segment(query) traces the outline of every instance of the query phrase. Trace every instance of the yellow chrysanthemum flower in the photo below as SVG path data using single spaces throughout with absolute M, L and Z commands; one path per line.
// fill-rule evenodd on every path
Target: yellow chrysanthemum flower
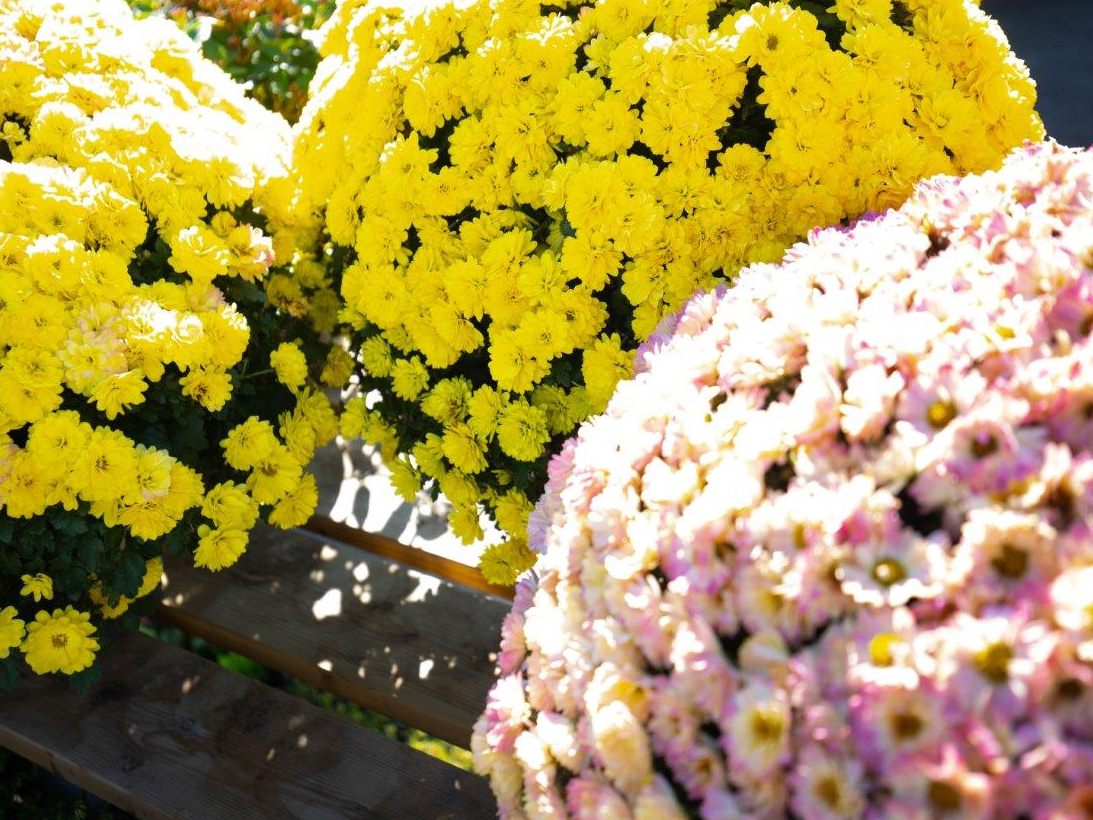
M 115 619 L 126 613 L 133 600 L 125 596 L 119 596 L 117 602 L 112 604 L 103 591 L 101 584 L 95 584 L 89 591 L 89 597 L 91 601 L 97 608 L 100 615 L 107 620 Z
M 347 383 L 354 370 L 355 364 L 354 358 L 341 346 L 333 346 L 329 352 L 320 375 L 320 381 L 325 385 L 331 387 L 340 387 Z
M 250 530 L 258 518 L 259 509 L 258 504 L 247 492 L 243 486 L 230 482 L 224 482 L 214 486 L 206 493 L 201 509 L 202 515 L 211 520 L 215 526 L 230 529 Z
M 730 281 L 746 263 L 777 260 L 788 246 L 816 226 L 839 223 L 902 200 L 922 176 L 986 169 L 1023 140 L 1042 136 L 1030 77 L 977 4 L 956 0 L 894 5 L 883 0 L 840 0 L 804 7 L 784 2 L 729 4 L 613 0 L 544 6 L 476 0 L 422 14 L 346 0 L 322 34 L 325 69 L 319 71 L 313 101 L 295 131 L 295 212 L 314 216 L 286 221 L 301 258 L 342 261 L 343 318 L 358 331 L 362 386 L 382 396 L 372 409 L 393 427 L 401 453 L 417 453 L 429 436 L 446 437 L 439 463 L 417 464 L 429 477 L 474 468 L 484 494 L 479 500 L 495 518 L 500 475 L 507 475 L 533 496 L 546 476 L 546 440 L 570 433 L 588 414 L 602 411 L 619 380 L 630 376 L 635 349 L 697 290 Z M 550 435 L 522 434 L 511 410 L 498 448 L 492 446 L 507 393 L 536 395 Z M 470 398 L 463 407 L 442 406 L 434 387 L 451 378 L 468 378 Z M 486 469 L 480 469 L 461 424 L 486 446 Z
M 490 546 L 483 553 L 480 560 L 479 567 L 488 582 L 504 586 L 512 586 L 523 572 L 534 566 L 537 556 L 529 549 L 524 541 L 514 539 Z
M 398 495 L 408 503 L 414 502 L 422 486 L 421 474 L 404 458 L 396 458 L 387 464 L 391 477 L 392 485 Z
M 619 336 L 614 334 L 599 339 L 584 353 L 582 367 L 588 399 L 596 413 L 604 409 L 618 382 L 630 375 L 633 364 L 633 355 L 623 350 Z
M 73 477 L 83 499 L 92 502 L 126 499 L 138 500 L 133 479 L 136 474 L 137 462 L 137 450 L 132 441 L 122 433 L 108 428 L 95 428 L 89 437 L 83 451 L 76 456 Z
M 270 355 L 270 365 L 274 370 L 279 381 L 291 390 L 296 390 L 302 387 L 307 378 L 308 372 L 307 362 L 303 353 L 296 344 L 289 342 L 283 342 Z
M 143 401 L 148 385 L 144 378 L 144 374 L 139 368 L 122 373 L 109 375 L 97 384 L 92 390 L 91 397 L 97 407 L 105 413 L 108 419 L 112 420 L 132 406 Z
M 201 405 L 207 409 L 214 412 L 222 409 L 230 397 L 232 390 L 232 379 L 228 372 L 215 367 L 192 368 L 180 381 L 183 394 L 193 398 Z
M 499 415 L 497 438 L 502 450 L 508 455 L 520 461 L 532 461 L 541 454 L 550 436 L 545 413 L 541 410 L 528 404 L 522 399 L 504 406 Z
M 298 521 L 313 494 L 313 480 L 303 479 L 301 463 L 337 432 L 337 417 L 322 393 L 303 388 L 303 353 L 289 344 L 273 353 L 273 366 L 296 390 L 248 379 L 264 373 L 270 350 L 287 337 L 310 349 L 335 327 L 340 306 L 327 268 L 281 239 L 277 248 L 263 227 L 276 215 L 291 216 L 293 194 L 288 178 L 289 130 L 283 119 L 270 113 L 201 56 L 198 46 L 165 20 L 138 20 L 124 0 L 0 0 L 0 423 L 0 523 L 14 527 L 14 541 L 33 542 L 43 514 L 55 540 L 156 541 L 172 533 L 188 511 L 200 506 L 216 526 L 200 533 L 198 562 L 221 568 L 238 558 L 259 515 L 259 503 L 278 504 L 272 516 L 278 522 Z M 80 566 L 90 553 L 72 549 L 75 564 L 65 576 L 64 598 L 91 597 L 92 614 L 66 609 L 39 614 L 25 636 L 14 609 L 0 616 L 0 643 L 21 642 L 32 670 L 73 673 L 93 662 L 95 624 L 126 611 L 130 599 L 107 601 L 95 578 L 111 573 L 115 549 L 95 550 L 94 566 Z M 178 460 L 216 462 L 207 435 L 225 429 L 223 460 L 240 474 L 205 493 L 202 476 Z M 17 563 L 0 585 L 42 602 L 52 596 L 52 579 Z M 340 348 L 324 372 L 328 381 L 345 380 L 354 357 Z M 138 596 L 151 593 L 163 572 L 160 559 L 149 560 Z M 277 390 L 268 403 L 252 401 L 258 387 Z M 260 414 L 244 421 L 240 398 Z M 263 311 L 281 311 L 274 322 Z
M 288 529 L 305 524 L 314 512 L 318 502 L 318 491 L 314 476 L 308 473 L 275 504 L 269 515 L 269 523 L 283 529 Z
M 90 623 L 90 613 L 77 611 L 71 605 L 51 612 L 39 611 L 34 621 L 27 625 L 27 635 L 21 646 L 27 663 L 36 674 L 59 672 L 69 675 L 82 671 L 92 664 L 100 647 L 97 639 L 93 637 L 97 629 Z
M 53 581 L 49 576 L 43 573 L 38 573 L 34 575 L 25 574 L 21 576 L 23 585 L 20 591 L 20 595 L 33 597 L 35 602 L 39 602 L 43 600 L 51 600 L 53 597 Z
M 458 424 L 446 429 L 442 437 L 442 451 L 445 457 L 458 470 L 472 474 L 481 472 L 487 468 L 487 462 L 485 456 L 486 448 L 467 424 Z
M 232 429 L 221 443 L 228 463 L 237 470 L 249 470 L 260 460 L 272 452 L 278 443 L 273 427 L 269 422 L 253 416 Z
M 302 470 L 301 465 L 284 445 L 276 444 L 273 449 L 256 461 L 246 482 L 247 488 L 256 501 L 262 504 L 271 504 L 280 500 L 300 481 Z
M 215 570 L 219 570 L 233 565 L 246 549 L 248 538 L 248 531 L 241 529 L 211 528 L 206 525 L 199 525 L 198 530 L 199 541 L 194 553 L 195 566 Z
M 18 613 L 14 606 L 7 606 L 0 610 L 0 660 L 7 658 L 11 650 L 21 645 L 25 632 L 25 622 L 17 617 Z
M 411 400 L 419 396 L 429 383 L 429 376 L 428 371 L 419 357 L 413 357 L 409 359 L 397 359 L 392 368 L 392 388 L 395 395 L 402 399 Z

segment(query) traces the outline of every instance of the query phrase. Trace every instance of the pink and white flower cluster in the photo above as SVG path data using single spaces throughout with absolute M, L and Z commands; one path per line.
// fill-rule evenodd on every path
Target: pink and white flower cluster
M 998 173 L 925 181 L 904 207 L 848 228 L 815 232 L 779 265 L 753 265 L 730 290 L 697 296 L 641 349 L 636 378 L 620 385 L 606 413 L 586 424 L 551 464 L 548 488 L 532 517 L 530 539 L 542 552 L 537 577 L 523 581 L 503 630 L 499 674 L 472 741 L 476 767 L 490 778 L 503 817 L 590 817 L 668 820 L 678 817 L 1065 818 L 1090 816 L 1093 798 L 1093 155 L 1048 144 L 1019 148 Z

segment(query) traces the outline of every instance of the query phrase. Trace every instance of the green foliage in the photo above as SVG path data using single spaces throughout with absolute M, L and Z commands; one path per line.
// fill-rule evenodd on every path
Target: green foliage
M 177 23 L 187 34 L 200 43 L 205 57 L 216 63 L 247 88 L 250 95 L 267 107 L 282 114 L 292 123 L 297 119 L 306 101 L 307 90 L 320 57 L 308 35 L 332 14 L 335 4 L 334 0 L 161 0 L 129 0 L 130 6 L 143 15 L 162 14 Z

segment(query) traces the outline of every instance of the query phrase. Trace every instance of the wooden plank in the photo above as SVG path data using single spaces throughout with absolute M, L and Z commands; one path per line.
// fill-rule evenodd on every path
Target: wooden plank
M 195 569 L 184 561 L 167 563 L 160 618 L 183 630 L 458 745 L 468 746 L 472 725 L 480 713 L 493 678 L 493 656 L 498 646 L 501 622 L 509 607 L 507 602 L 313 533 L 275 530 L 262 526 L 254 530 L 248 550 L 236 565 L 217 574 Z
M 40 677 L 23 680 L 13 693 L 0 695 L 0 743 L 138 817 L 213 820 L 296 818 L 461 818 L 493 816 L 493 801 L 483 780 L 274 689 L 221 668 L 193 654 L 139 634 L 129 634 L 103 654 L 104 679 L 85 699 L 75 695 L 62 678 Z
M 448 580 L 506 600 L 512 600 L 514 589 L 492 584 L 486 580 L 478 569 L 430 552 L 420 547 L 407 546 L 380 533 L 371 533 L 321 515 L 315 515 L 305 524 L 305 529 L 362 549 Z

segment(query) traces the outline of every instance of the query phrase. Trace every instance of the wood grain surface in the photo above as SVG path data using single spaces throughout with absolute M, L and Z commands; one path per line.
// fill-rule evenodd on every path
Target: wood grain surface
M 331 539 L 298 530 L 285 532 L 260 525 L 254 530 L 248 550 L 233 568 L 216 573 L 195 569 L 185 560 L 167 563 L 160 618 L 167 623 L 323 689 L 465 747 L 493 679 L 494 654 L 498 649 L 501 621 L 510 607 L 508 602 Z
M 309 520 L 304 529 L 342 542 L 468 587 L 507 600 L 513 600 L 514 588 L 495 585 L 487 581 L 478 569 L 431 552 L 424 548 L 405 545 L 380 533 L 371 533 L 323 515 L 314 515 Z
M 53 676 L 25 679 L 14 692 L 0 696 L 0 743 L 127 811 L 145 818 L 194 818 L 198 820 L 369 818 L 491 818 L 496 810 L 485 781 L 279 691 L 219 667 L 191 653 L 138 634 L 128 634 L 103 655 L 104 681 L 82 699 L 62 680 Z

